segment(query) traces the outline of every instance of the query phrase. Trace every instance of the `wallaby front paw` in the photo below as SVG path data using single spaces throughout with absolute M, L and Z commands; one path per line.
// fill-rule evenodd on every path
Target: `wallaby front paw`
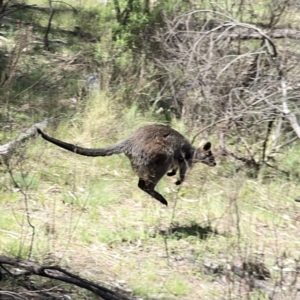
M 175 185 L 179 185 L 183 182 L 181 180 L 177 180 L 175 183 Z

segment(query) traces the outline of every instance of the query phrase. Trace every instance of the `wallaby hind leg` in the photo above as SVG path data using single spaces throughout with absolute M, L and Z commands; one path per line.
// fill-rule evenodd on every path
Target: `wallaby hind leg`
M 140 178 L 138 183 L 138 187 L 144 191 L 163 204 L 167 206 L 168 204 L 168 203 L 164 197 L 156 191 L 154 189 L 156 185 L 156 184 L 149 181 L 146 181 Z

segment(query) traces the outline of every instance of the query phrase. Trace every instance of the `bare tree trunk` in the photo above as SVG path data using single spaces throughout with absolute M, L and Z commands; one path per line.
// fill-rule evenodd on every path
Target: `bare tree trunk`
M 283 107 L 282 111 L 286 119 L 290 122 L 291 126 L 297 135 L 300 140 L 300 127 L 297 121 L 297 120 L 296 116 L 292 113 L 291 112 L 288 106 L 287 101 L 287 91 L 286 82 L 284 78 L 281 79 L 282 95 L 282 107 Z

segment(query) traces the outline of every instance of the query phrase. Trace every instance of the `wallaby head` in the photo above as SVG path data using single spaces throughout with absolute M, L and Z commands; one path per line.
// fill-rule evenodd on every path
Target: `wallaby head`
M 190 145 L 187 149 L 182 149 L 180 157 L 175 163 L 171 171 L 167 173 L 168 176 L 172 176 L 176 174 L 177 169 L 179 169 L 180 173 L 179 179 L 174 183 L 177 185 L 181 184 L 184 180 L 188 171 L 192 168 L 195 163 L 201 162 L 207 165 L 212 167 L 216 165 L 215 161 L 214 156 L 211 151 L 211 143 L 206 141 L 202 141 L 197 149 Z
M 211 150 L 211 143 L 207 141 L 202 141 L 199 146 L 199 147 L 195 149 L 193 159 L 193 163 L 201 162 L 209 166 L 215 166 L 216 164 L 214 157 Z
M 142 127 L 135 131 L 130 137 L 105 148 L 96 148 L 94 149 L 84 148 L 58 140 L 47 135 L 39 129 L 36 130 L 44 139 L 58 146 L 74 153 L 86 156 L 105 156 L 123 153 L 129 158 L 132 167 L 139 178 L 138 187 L 166 206 L 168 204 L 165 198 L 154 189 L 161 178 L 166 174 L 169 176 L 174 176 L 179 168 L 179 180 L 175 181 L 176 186 L 184 181 L 187 172 L 190 170 L 194 163 L 201 162 L 209 166 L 215 166 L 216 164 L 214 157 L 211 151 L 211 142 L 205 142 L 197 148 L 193 147 L 183 135 L 168 126 L 155 124 Z

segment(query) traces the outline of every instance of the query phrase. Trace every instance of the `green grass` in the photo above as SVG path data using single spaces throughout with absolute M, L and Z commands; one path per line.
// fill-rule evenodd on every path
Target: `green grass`
M 173 299 L 191 299 L 191 295 L 195 295 L 195 299 L 219 299 L 230 292 L 237 295 L 238 291 L 231 291 L 229 286 L 217 282 L 218 275 L 206 274 L 203 269 L 208 262 L 222 266 L 231 263 L 240 264 L 257 253 L 263 253 L 265 263 L 271 270 L 277 258 L 286 253 L 289 259 L 296 259 L 299 254 L 299 241 L 293 237 L 297 236 L 298 209 L 292 198 L 297 194 L 297 185 L 280 178 L 269 181 L 248 179 L 243 172 L 226 174 L 226 162 L 214 168 L 198 165 L 190 172 L 187 181 L 179 188 L 174 185 L 174 179 L 165 177 L 157 188 L 169 200 L 169 208 L 164 207 L 137 188 L 137 178 L 131 170 L 128 160 L 123 155 L 104 158 L 92 158 L 77 156 L 46 142 L 39 137 L 29 143 L 23 156 L 27 158 L 12 165 L 14 178 L 22 192 L 15 190 L 13 183 L 8 175 L 2 178 L 3 187 L 0 191 L 1 206 L 0 231 L 0 253 L 27 256 L 31 250 L 31 259 L 64 265 L 75 266 L 83 277 L 88 270 L 88 277 L 94 281 L 108 277 L 121 281 L 136 294 L 145 297 Z M 63 123 L 54 131 L 46 129 L 52 136 L 87 147 L 99 147 L 108 145 L 128 135 L 141 124 L 151 123 L 156 120 L 140 115 L 133 107 L 120 118 L 110 104 L 110 100 L 104 93 L 91 98 L 81 119 L 78 114 L 70 124 Z M 35 231 L 34 241 L 31 245 L 32 230 L 26 218 L 27 213 Z M 250 295 L 250 299 L 262 299 L 256 292 Z M 173 123 L 184 133 L 184 129 L 180 123 Z
M 297 185 L 279 178 L 269 182 L 249 179 L 241 172 L 230 177 L 223 177 L 218 168 L 226 170 L 225 165 L 212 168 L 202 165 L 196 165 L 181 188 L 174 186 L 174 179 L 165 177 L 157 188 L 169 200 L 169 207 L 165 208 L 137 188 L 137 178 L 130 169 L 129 161 L 123 155 L 104 158 L 88 158 L 75 155 L 37 138 L 24 154 L 27 160 L 12 165 L 14 178 L 23 193 L 14 190 L 14 184 L 8 175 L 2 179 L 8 189 L 1 189 L 0 251 L 7 254 L 27 256 L 31 248 L 32 258 L 46 262 L 50 254 L 52 262 L 71 265 L 76 261 L 92 274 L 90 278 L 96 281 L 100 275 L 122 280 L 136 295 L 154 297 L 188 299 L 193 295 L 200 299 L 216 299 L 224 296 L 224 287 L 216 282 L 213 276 L 202 272 L 203 265 L 210 261 L 216 264 L 237 263 L 259 252 L 264 254 L 266 264 L 270 269 L 278 257 L 287 252 L 290 259 L 298 257 L 299 242 L 292 237 L 297 235 L 297 210 L 292 199 L 297 191 Z M 125 112 L 124 117 L 116 121 L 113 117 L 115 113 L 106 95 L 99 95 L 89 102 L 81 122 L 76 122 L 80 116 L 75 116 L 74 122 L 67 125 L 62 123 L 56 131 L 46 130 L 53 136 L 88 147 L 98 147 L 110 144 L 130 133 L 141 124 L 156 121 L 138 116 L 135 109 Z M 34 242 L 31 246 L 32 229 L 26 219 L 26 213 L 35 228 Z M 173 124 L 183 132 L 182 124 Z M 254 293 L 250 299 L 260 298 Z M 27 198 L 28 211 L 24 204 Z M 117 124 L 127 124 L 126 128 Z
M 282 280 L 279 262 L 285 267 L 299 260 L 299 204 L 292 200 L 299 195 L 299 165 L 300 149 L 297 145 L 276 156 L 276 167 L 290 171 L 290 181 L 280 172 L 264 170 L 257 179 L 248 178 L 246 169 L 238 171 L 235 162 L 216 154 L 218 165 L 213 169 L 202 164 L 196 165 L 182 186 L 176 187 L 174 178 L 164 177 L 157 187 L 170 203 L 166 208 L 137 187 L 138 179 L 131 169 L 128 159 L 123 155 L 108 157 L 89 158 L 75 155 L 36 137 L 26 142 L 10 160 L 11 177 L 5 164 L 0 164 L 0 254 L 29 258 L 43 264 L 59 264 L 82 276 L 99 283 L 118 284 L 144 299 L 266 299 L 259 291 L 248 291 L 232 273 L 226 271 L 231 264 L 242 266 L 243 262 L 260 257 L 272 275 L 271 286 L 275 288 L 276 280 Z M 3 143 L 11 141 L 34 122 L 44 116 L 60 116 L 59 124 L 44 129 L 49 135 L 85 147 L 103 147 L 129 136 L 134 130 L 143 125 L 156 122 L 165 122 L 164 118 L 153 113 L 152 109 L 140 111 L 139 106 L 143 99 L 155 99 L 149 86 L 157 83 L 147 81 L 154 73 L 131 78 L 131 70 L 143 63 L 142 59 L 136 60 L 134 51 L 121 51 L 126 45 L 125 39 L 111 45 L 111 31 L 109 19 L 114 18 L 114 13 L 110 6 L 105 9 L 94 1 L 75 1 L 67 1 L 82 10 L 83 14 L 62 13 L 56 14 L 53 20 L 53 29 L 73 30 L 75 25 L 80 25 L 85 32 L 101 36 L 101 42 L 89 45 L 75 36 L 67 41 L 73 45 L 56 45 L 51 53 L 45 52 L 42 47 L 30 45 L 18 61 L 18 74 L 10 92 L 10 86 L 0 94 L 13 98 L 5 100 L 14 108 L 3 106 L 3 124 L 8 120 L 11 127 L 2 131 L 0 137 Z M 76 110 L 62 108 L 61 102 L 76 94 L 81 89 L 86 73 L 100 69 L 102 90 L 89 98 L 80 100 Z M 115 87 L 109 89 L 113 65 L 129 77 Z M 170 124 L 191 140 L 198 130 L 192 130 L 176 119 Z M 81 290 L 75 290 L 71 299 L 93 299 L 91 295 Z M 23 15 L 25 20 L 29 19 L 44 27 L 47 23 L 46 18 Z M 265 3 L 257 1 L 254 6 L 256 14 L 265 15 Z M 65 62 L 77 55 L 80 49 L 84 51 L 76 66 Z M 12 35 L 10 42 L 3 41 L 3 46 L 12 51 L 15 44 Z M 66 40 L 66 36 L 53 30 L 51 37 Z M 30 4 L 47 5 L 48 1 L 26 1 Z M 214 147 L 219 144 L 216 134 L 210 137 Z M 250 50 L 259 42 L 246 42 Z M 142 68 L 144 73 L 151 71 L 151 65 Z M 211 272 L 208 265 L 223 271 Z M 173 12 L 173 5 L 165 3 L 167 9 Z M 23 111 L 22 104 L 29 104 L 29 108 Z M 97 10 L 99 18 L 91 18 Z M 99 66 L 93 63 L 96 56 Z M 287 293 L 286 299 L 290 299 L 292 294 Z M 210 2 L 203 2 L 203 6 L 207 6 Z M 179 71 L 174 65 L 174 73 Z

